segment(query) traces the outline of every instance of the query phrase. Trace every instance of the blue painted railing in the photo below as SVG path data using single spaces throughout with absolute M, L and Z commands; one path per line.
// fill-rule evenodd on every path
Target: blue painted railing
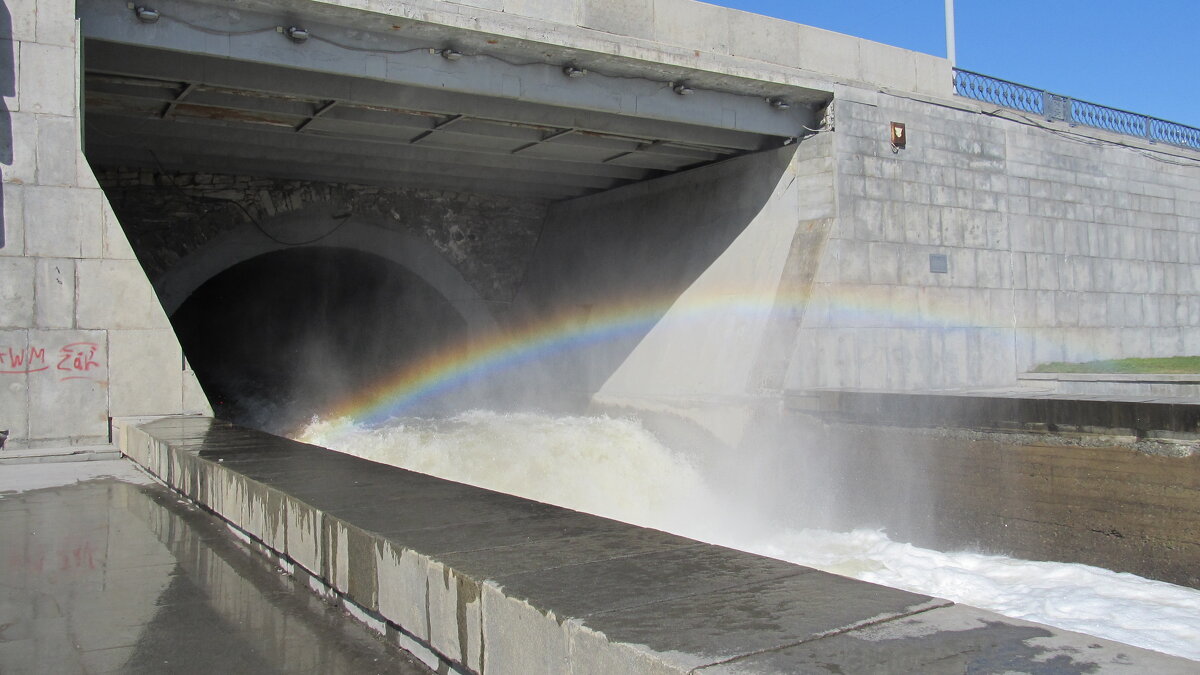
M 965 70 L 954 69 L 954 89 L 958 95 L 1042 116 L 1049 121 L 1061 121 L 1073 125 L 1082 125 L 1181 147 L 1200 150 L 1200 129 L 1181 124 L 1088 102 Z

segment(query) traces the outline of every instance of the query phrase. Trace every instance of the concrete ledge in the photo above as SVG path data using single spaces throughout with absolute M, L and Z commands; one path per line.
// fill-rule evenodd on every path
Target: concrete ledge
M 1035 382 L 1040 385 L 1049 382 L 1104 382 L 1127 383 L 1163 383 L 1186 384 L 1200 384 L 1200 373 L 1194 374 L 1168 374 L 1096 373 L 1024 373 L 1017 378 L 1020 382 Z
M 1143 397 L 1160 397 L 1185 398 L 1200 403 L 1200 374 L 1097 374 L 1075 373 L 1026 373 L 1018 376 L 1018 382 L 1023 386 L 1042 388 L 1060 394 L 1094 395 L 1130 398 Z
M 853 580 L 664 533 L 422 475 L 203 418 L 168 418 L 141 424 L 125 422 L 120 435 L 122 451 L 183 494 L 210 509 L 312 579 L 314 588 L 327 588 L 435 668 L 482 673 L 603 673 L 774 672 L 837 667 L 843 672 L 1089 672 L 1125 668 L 1164 673 L 1195 671 L 1193 662 L 1015 620 L 941 600 Z
M 789 408 L 847 421 L 867 421 L 878 424 L 911 427 L 938 427 L 1010 431 L 1076 433 L 1143 438 L 1196 433 L 1200 428 L 1200 405 L 1189 400 L 1156 399 L 1150 396 L 1137 400 L 1100 395 L 1081 395 L 1015 389 L 1008 391 L 950 391 L 904 392 L 852 390 L 816 390 L 792 392 L 787 396 Z
M 120 452 L 115 446 L 107 445 L 98 446 L 82 446 L 61 448 L 36 448 L 0 450 L 0 465 L 14 464 L 65 462 L 114 460 L 120 458 Z

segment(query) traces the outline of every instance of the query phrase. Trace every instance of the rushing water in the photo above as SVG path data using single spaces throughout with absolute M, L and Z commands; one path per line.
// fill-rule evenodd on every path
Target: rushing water
M 1084 565 L 1030 561 L 964 552 L 944 553 L 892 541 L 881 531 L 865 529 L 842 533 L 802 528 L 802 513 L 793 527 L 748 531 L 735 497 L 714 491 L 699 469 L 684 456 L 666 447 L 634 420 L 599 417 L 560 417 L 475 411 L 444 420 L 408 419 L 370 430 L 342 420 L 313 422 L 301 435 L 302 440 L 388 464 L 757 553 L 840 574 L 989 609 L 1002 614 L 1200 660 L 1200 591 Z

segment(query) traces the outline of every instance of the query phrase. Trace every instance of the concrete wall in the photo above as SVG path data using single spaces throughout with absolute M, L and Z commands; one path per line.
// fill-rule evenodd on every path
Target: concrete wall
M 583 356 L 596 403 L 688 419 L 726 445 L 738 446 L 757 416 L 780 390 L 826 388 L 913 390 L 1017 385 L 1019 375 L 1044 361 L 1182 355 L 1200 353 L 1200 157 L 1132 139 L 1004 115 L 985 114 L 970 101 L 926 99 L 844 87 L 837 90 L 834 132 L 803 140 L 783 174 L 756 167 L 765 157 L 740 159 L 750 173 L 739 179 L 737 162 L 674 177 L 675 185 L 693 184 L 694 192 L 663 181 L 554 207 L 547 234 L 558 238 L 540 254 L 558 259 L 562 274 L 550 285 L 597 309 L 670 289 L 652 328 L 637 335 L 636 347 Z M 729 219 L 726 190 L 756 183 L 760 191 L 753 216 L 724 231 L 707 221 Z M 723 248 L 679 269 L 671 264 L 716 231 Z M 893 151 L 889 127 L 891 121 L 907 124 L 908 145 Z M 676 236 L 668 252 L 649 256 L 644 249 L 666 233 Z M 681 273 L 669 289 L 657 282 L 666 269 Z M 946 273 L 932 272 L 931 256 L 945 256 Z
M 552 206 L 540 248 L 521 302 L 535 317 L 573 316 L 578 325 L 565 333 L 604 337 L 596 345 L 567 352 L 570 364 L 556 379 L 595 395 L 597 404 L 645 409 L 666 405 L 695 418 L 702 426 L 722 437 L 736 436 L 748 418 L 745 410 L 728 406 L 728 398 L 758 390 L 778 377 L 804 306 L 792 304 L 776 312 L 776 299 L 804 295 L 815 273 L 817 256 L 832 222 L 834 182 L 831 134 L 821 134 L 795 145 Z M 718 411 L 697 402 L 720 403 Z
M 179 345 L 125 237 L 80 150 L 78 82 L 79 48 L 73 2 L 67 0 L 9 1 L 0 48 L 0 62 L 10 66 L 0 76 L 5 95 L 0 118 L 3 122 L 3 246 L 0 250 L 0 430 L 9 430 L 9 447 L 86 444 L 107 441 L 109 416 L 209 411 L 192 374 L 185 369 Z
M 654 325 L 609 349 L 586 352 L 583 381 L 601 404 L 667 411 L 690 419 L 728 443 L 736 444 L 759 405 L 781 390 L 839 387 L 902 390 L 1015 385 L 1020 374 L 1045 361 L 1190 354 L 1200 352 L 1200 180 L 1200 158 L 1120 137 L 1006 116 L 985 115 L 969 101 L 925 99 L 845 87 L 837 89 L 834 131 L 803 140 L 783 173 L 769 169 L 766 154 L 552 207 L 541 259 L 542 286 L 555 289 L 558 298 L 540 311 L 559 311 L 570 302 L 601 315 L 633 304 L 655 305 Z M 909 144 L 893 152 L 888 127 L 893 120 L 907 124 Z M 946 273 L 932 272 L 930 256 L 945 256 Z
M 1194 155 L 1061 127 L 1038 129 L 1040 122 L 980 114 L 981 107 L 952 97 L 946 60 L 686 0 L 576 0 L 559 4 L 526 0 L 416 1 L 399 6 L 366 0 L 356 3 L 303 3 L 307 11 L 332 17 L 467 31 L 577 49 L 602 63 L 637 62 L 692 69 L 708 79 L 768 82 L 835 92 L 835 129 L 796 146 L 553 206 L 539 244 L 532 211 L 478 226 L 481 233 L 501 222 L 504 236 L 470 238 L 472 227 L 455 231 L 453 214 L 423 229 L 486 300 L 507 303 L 525 282 L 524 307 L 541 320 L 574 311 L 586 333 L 589 311 L 622 302 L 641 318 L 608 348 L 596 349 L 571 367 L 582 387 L 612 399 L 751 398 L 793 387 L 930 388 L 1014 383 L 1018 374 L 1039 361 L 1120 356 L 1162 356 L 1199 351 L 1200 192 Z M 0 54 L 9 157 L 2 156 L 4 219 L 0 293 L 0 424 L 18 444 L 87 443 L 104 439 L 109 416 L 207 410 L 154 292 L 79 150 L 78 41 L 73 5 L 63 0 L 10 0 L 8 37 Z M 193 244 L 189 232 L 161 230 L 144 235 L 163 239 L 148 259 L 158 275 Z M 269 211 L 287 200 L 278 186 L 258 187 L 233 198 Z M 906 122 L 911 139 L 907 149 L 891 152 L 887 122 Z M 440 198 L 414 194 L 380 200 L 374 206 L 425 204 Z M 696 323 L 697 307 L 737 309 L 723 318 Z M 930 254 L 947 256 L 947 274 L 930 273 Z M 493 206 L 469 203 L 446 212 L 485 214 Z M 529 255 L 537 259 L 529 279 L 521 277 Z
M 719 302 L 721 294 L 735 296 L 763 282 L 769 288 L 778 283 L 778 270 L 756 273 L 754 249 L 765 246 L 784 258 L 796 224 L 797 196 L 803 189 L 796 179 L 796 145 L 552 206 L 534 265 L 519 302 L 532 317 L 576 316 L 581 334 L 607 336 L 591 349 L 571 354 L 578 368 L 570 376 L 574 385 L 591 393 L 602 387 L 621 395 L 671 395 L 691 391 L 699 384 L 730 389 L 729 378 L 744 378 L 748 363 L 721 369 L 709 358 L 730 331 L 761 330 L 761 326 L 722 325 L 722 333 L 711 333 L 714 344 L 675 344 L 681 348 L 705 353 L 706 372 L 690 371 L 696 382 L 668 376 L 685 366 L 679 359 L 665 360 L 658 322 L 687 292 L 704 294 L 704 300 Z M 639 361 L 638 352 L 653 354 L 651 365 Z M 712 280 L 711 286 L 698 287 L 697 279 Z M 778 268 L 779 260 L 767 260 L 767 265 Z M 802 145 L 799 153 L 807 156 L 808 145 Z M 707 318 L 725 321 L 712 312 Z M 831 193 L 828 177 L 825 194 Z
M 455 2 L 417 0 L 398 7 L 376 0 L 351 3 L 337 0 L 320 4 L 352 6 L 388 14 L 564 46 L 584 51 L 794 85 L 827 88 L 830 82 L 855 83 L 934 95 L 949 95 L 952 91 L 951 69 L 947 60 L 812 27 L 690 0 L 459 0 Z
M 906 389 L 1015 384 L 1017 375 L 1044 361 L 1196 354 L 1200 350 L 1200 157 L 1106 134 L 1030 120 L 983 115 L 967 101 L 947 106 L 883 93 L 841 90 L 837 105 L 837 223 L 821 262 L 812 302 L 795 343 L 786 386 Z M 907 123 L 908 148 L 893 152 L 889 138 L 890 121 Z M 948 273 L 931 273 L 930 255 L 946 255 Z

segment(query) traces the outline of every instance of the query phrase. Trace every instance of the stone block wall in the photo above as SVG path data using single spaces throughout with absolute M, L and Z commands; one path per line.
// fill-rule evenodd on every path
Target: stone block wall
M 110 416 L 208 411 L 208 405 L 183 360 L 179 345 L 114 215 L 80 150 L 79 46 L 74 3 L 69 0 L 7 0 L 8 32 L 0 37 L 0 86 L 5 94 L 0 118 L 3 144 L 0 172 L 3 176 L 3 234 L 0 250 L 0 429 L 8 432 L 7 448 L 108 442 Z
M 1137 356 L 1150 357 L 1200 353 L 1200 267 L 1200 158 L 1183 151 L 1167 153 L 1138 141 L 1032 120 L 985 115 L 968 103 L 928 101 L 845 88 L 836 102 L 837 223 L 821 262 L 812 301 L 799 332 L 787 381 L 789 387 L 932 388 L 1015 384 L 1017 375 L 1042 362 Z M 888 123 L 906 123 L 907 148 L 892 150 Z M 944 259 L 945 273 L 932 271 Z
M 201 248 L 228 233 L 267 224 L 274 229 L 281 217 L 324 205 L 339 215 L 345 214 L 427 241 L 499 315 L 512 301 L 524 275 L 545 218 L 547 205 L 544 201 L 444 190 L 325 183 L 210 173 L 159 173 L 135 169 L 103 168 L 97 175 L 151 281 L 156 285 L 167 271 Z M 278 231 L 273 234 L 286 240 L 323 242 L 304 233 Z

